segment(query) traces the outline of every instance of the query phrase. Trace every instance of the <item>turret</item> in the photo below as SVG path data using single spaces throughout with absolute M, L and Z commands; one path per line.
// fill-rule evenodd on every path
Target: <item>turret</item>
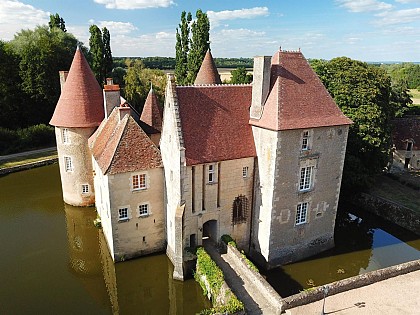
M 88 139 L 99 125 L 104 118 L 103 95 L 100 87 L 82 52 L 77 48 L 72 64 L 67 76 L 64 71 L 60 77 L 62 84 L 62 91 L 50 123 L 51 125 L 55 126 L 56 140 L 63 194 L 63 198 L 66 203 L 76 206 L 89 206 L 94 204 L 93 173 L 91 157 L 88 147 Z
M 194 85 L 204 85 L 221 84 L 221 80 L 218 71 L 211 53 L 209 49 L 206 53 L 194 83 Z

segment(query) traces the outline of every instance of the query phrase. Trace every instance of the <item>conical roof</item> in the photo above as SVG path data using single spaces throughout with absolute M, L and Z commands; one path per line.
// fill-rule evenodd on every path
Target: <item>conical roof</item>
M 152 87 L 151 88 L 146 99 L 140 119 L 142 121 L 157 130 L 161 131 L 162 125 L 162 112 L 160 107 L 158 101 L 157 97 Z
M 221 84 L 221 80 L 211 53 L 209 49 L 206 53 L 206 54 L 203 61 L 196 78 L 194 84 L 195 85 L 202 85 Z
M 63 127 L 94 127 L 99 126 L 104 117 L 103 98 L 102 91 L 82 52 L 78 48 L 75 54 L 66 80 L 52 118 L 50 122 L 51 125 Z

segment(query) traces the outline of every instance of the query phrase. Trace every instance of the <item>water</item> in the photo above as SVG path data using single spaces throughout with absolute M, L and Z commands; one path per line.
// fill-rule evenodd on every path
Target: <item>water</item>
M 62 199 L 58 165 L 44 167 L 0 177 L 0 247 L 1 251 L 0 268 L 0 314 L 178 314 L 194 314 L 210 306 L 197 283 L 193 280 L 182 282 L 172 280 L 173 267 L 164 254 L 151 256 L 122 263 L 114 264 L 108 253 L 102 233 L 92 225 L 92 221 L 96 216 L 94 208 L 78 208 L 65 205 Z
M 58 165 L 44 167 L 0 177 L 0 314 L 174 314 L 194 314 L 210 306 L 197 283 L 193 280 L 182 282 L 172 280 L 173 267 L 164 254 L 145 257 L 121 263 L 114 264 L 109 256 L 103 236 L 100 231 L 93 227 L 92 221 L 96 216 L 94 208 L 77 208 L 65 205 L 62 199 Z M 335 244 L 334 249 L 301 262 L 285 266 L 265 273 L 270 284 L 284 297 L 309 288 L 381 268 L 420 258 L 420 242 L 419 237 L 373 216 L 364 214 L 352 215 L 358 209 L 342 207 L 337 218 Z

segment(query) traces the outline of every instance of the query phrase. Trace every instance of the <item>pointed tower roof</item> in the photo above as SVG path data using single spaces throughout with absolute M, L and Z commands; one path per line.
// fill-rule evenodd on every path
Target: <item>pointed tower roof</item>
M 104 117 L 103 96 L 102 91 L 82 52 L 77 48 L 76 52 L 67 77 L 50 123 L 51 125 L 63 127 L 94 127 L 99 126 Z
M 311 128 L 352 124 L 352 121 L 343 114 L 330 95 L 316 74 L 312 69 L 300 51 L 282 51 L 280 50 L 272 57 L 271 66 L 270 92 L 265 103 L 262 116 L 260 120 L 251 119 L 250 124 L 273 130 L 285 130 Z
M 194 84 L 195 85 L 202 85 L 221 84 L 221 80 L 211 53 L 209 48 L 206 54 L 203 61 L 196 78 Z
M 157 97 L 154 91 L 152 85 L 146 99 L 140 119 L 140 120 L 159 131 L 161 131 L 162 125 L 162 111 L 160 106 L 159 105 Z

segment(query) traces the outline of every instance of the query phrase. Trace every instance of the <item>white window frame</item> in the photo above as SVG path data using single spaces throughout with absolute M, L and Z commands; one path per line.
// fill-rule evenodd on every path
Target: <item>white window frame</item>
M 64 144 L 69 144 L 70 142 L 69 136 L 69 132 L 68 128 L 64 128 L 61 130 L 62 142 Z
M 299 177 L 299 191 L 308 191 L 312 189 L 314 166 L 304 166 L 300 168 Z
M 118 210 L 118 221 L 126 221 L 130 219 L 130 212 L 129 207 L 125 206 L 123 207 L 119 207 Z M 125 211 L 125 215 L 123 217 L 122 215 Z
M 249 167 L 248 166 L 244 166 L 242 169 L 242 176 L 243 178 L 247 178 L 248 176 L 249 171 Z
M 208 183 L 215 183 L 215 165 L 213 164 L 209 164 L 208 167 Z
M 147 189 L 147 177 L 146 173 L 143 173 L 139 174 L 135 174 L 131 176 L 131 186 L 133 191 L 136 191 L 143 190 Z M 142 179 L 143 177 L 143 181 Z
M 302 133 L 301 149 L 302 151 L 306 151 L 310 150 L 310 131 L 308 130 L 304 130 Z
M 72 163 L 72 158 L 69 156 L 64 156 L 64 167 L 66 172 L 73 172 L 74 170 L 73 161 Z
M 82 194 L 87 194 L 91 191 L 90 190 L 89 184 L 83 184 L 81 185 L 82 187 Z
M 296 226 L 307 223 L 307 216 L 308 212 L 309 204 L 308 202 L 302 202 L 297 205 L 296 210 L 295 226 Z
M 149 203 L 143 203 L 138 205 L 138 216 L 141 217 L 146 217 L 150 215 L 151 214 L 150 207 Z

